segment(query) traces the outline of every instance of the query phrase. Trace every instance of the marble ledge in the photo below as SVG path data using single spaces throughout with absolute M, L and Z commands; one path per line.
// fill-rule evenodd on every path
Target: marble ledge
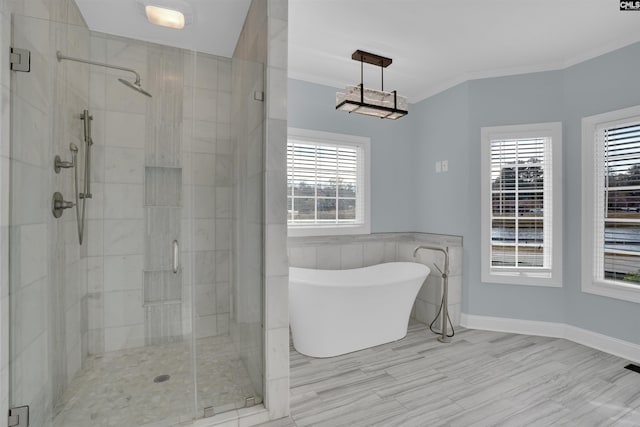
M 382 242 L 392 242 L 403 243 L 416 242 L 420 243 L 453 246 L 462 246 L 463 240 L 462 236 L 415 232 L 383 232 L 363 235 L 312 236 L 298 237 L 287 237 L 288 248 L 312 246 L 337 245 L 343 245 L 363 243 Z

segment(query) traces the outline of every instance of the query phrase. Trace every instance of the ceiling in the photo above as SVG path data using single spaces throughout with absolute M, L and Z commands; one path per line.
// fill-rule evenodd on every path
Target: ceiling
M 193 22 L 181 30 L 156 26 L 148 22 L 144 13 L 144 1 L 130 0 L 75 0 L 87 24 L 91 30 L 198 51 L 226 57 L 232 56 L 248 10 L 251 0 L 156 0 L 149 3 L 170 8 L 172 4 L 178 4 L 181 11 L 185 7 L 191 10 Z
M 616 0 L 448 0 L 289 0 L 289 77 L 341 88 L 348 84 L 359 84 L 360 64 L 351 59 L 351 54 L 358 49 L 393 58 L 393 64 L 385 70 L 385 86 L 387 90 L 396 89 L 413 103 L 467 80 L 563 68 L 640 40 L 640 12 L 620 11 Z M 251 0 L 153 0 L 160 5 L 179 1 L 192 9 L 194 22 L 181 30 L 158 27 L 147 22 L 139 0 L 76 0 L 87 23 L 92 30 L 231 57 Z M 380 83 L 379 67 L 364 65 L 365 86 L 378 88 Z
M 396 89 L 413 103 L 467 80 L 563 68 L 640 40 L 640 12 L 620 11 L 617 0 L 377 0 L 289 0 L 289 77 L 342 88 L 347 84 L 358 84 L 360 80 L 360 63 L 351 59 L 351 54 L 358 49 L 393 58 L 393 64 L 384 70 L 385 90 Z M 380 68 L 365 64 L 364 77 L 366 87 L 377 88 L 380 84 Z

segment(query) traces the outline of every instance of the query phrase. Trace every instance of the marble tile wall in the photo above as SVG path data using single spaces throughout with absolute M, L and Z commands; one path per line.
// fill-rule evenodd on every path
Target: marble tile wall
M 288 297 L 288 264 L 286 246 L 286 153 L 287 131 L 287 66 L 288 38 L 288 0 L 268 0 L 268 53 L 266 75 L 266 138 L 265 161 L 265 271 L 266 325 L 265 352 L 266 402 L 272 420 L 289 414 L 289 361 L 288 352 L 289 340 Z
M 143 307 L 143 271 L 145 267 L 145 209 L 146 193 L 145 145 L 147 140 L 147 98 L 134 92 L 118 82 L 117 77 L 130 78 L 128 74 L 100 67 L 88 67 L 90 79 L 90 110 L 93 116 L 92 202 L 89 206 L 88 237 L 88 352 L 94 354 L 145 345 L 145 313 Z M 92 60 L 133 68 L 141 74 L 143 86 L 147 84 L 148 50 L 143 43 L 96 33 L 90 35 L 90 56 Z M 151 195 L 153 185 L 149 184 Z
M 53 364 L 51 368 L 54 394 L 53 405 L 58 403 L 66 386 L 81 367 L 87 354 L 88 339 L 86 326 L 87 298 L 87 244 L 79 245 L 77 213 L 69 210 L 59 219 L 54 219 L 45 208 L 46 215 L 53 225 L 49 230 L 50 253 L 49 270 L 54 284 L 50 291 L 49 308 L 50 312 L 49 323 L 57 339 L 49 343 Z M 74 142 L 79 148 L 78 157 L 79 171 L 79 188 L 83 188 L 84 158 L 86 147 L 84 142 L 83 123 L 79 114 L 88 106 L 89 94 L 89 76 L 86 68 L 71 62 L 54 62 L 55 70 L 53 103 L 48 108 L 53 111 L 52 142 L 53 151 L 46 154 L 45 172 L 51 175 L 50 160 L 56 153 L 66 159 L 70 158 L 69 143 Z M 75 3 L 70 1 L 65 12 L 52 3 L 52 14 L 56 20 L 63 20 L 52 25 L 55 34 L 52 38 L 55 48 L 72 56 L 86 57 L 89 52 L 89 32 Z M 70 169 L 54 175 L 53 190 L 60 191 L 67 200 L 73 200 L 75 192 L 73 174 Z
M 185 205 L 183 220 L 190 220 L 184 226 L 190 229 L 190 253 L 185 254 L 193 270 L 188 284 L 195 297 L 195 332 L 197 338 L 229 334 L 230 313 L 231 309 L 230 294 L 232 199 L 231 88 L 231 59 L 200 53 L 184 52 L 184 123 L 183 130 L 185 165 L 184 181 Z
M 56 48 L 76 56 L 133 67 L 146 77 L 148 53 L 143 46 L 95 33 L 90 36 L 73 1 L 0 0 L 0 42 L 6 51 L 10 43 L 10 14 L 35 18 L 47 29 L 33 32 L 25 45 L 33 50 L 34 84 L 30 88 L 43 103 L 40 109 L 15 96 L 25 122 L 23 128 L 33 132 L 31 141 L 45 141 L 45 147 L 24 145 L 10 151 L 9 101 L 11 90 L 5 56 L 1 57 L 0 192 L 3 201 L 0 216 L 0 249 L 8 251 L 8 234 L 13 233 L 12 250 L 26 257 L 13 257 L 20 273 L 19 284 L 31 311 L 46 301 L 63 305 L 62 316 L 53 316 L 54 304 L 45 304 L 44 320 L 32 315 L 34 340 L 10 362 L 17 375 L 14 397 L 43 409 L 34 411 L 31 425 L 44 425 L 44 415 L 55 403 L 48 391 L 64 388 L 42 378 L 68 379 L 81 364 L 83 355 L 144 344 L 143 288 L 144 248 L 144 204 L 154 194 L 154 185 L 146 186 L 146 174 L 155 172 L 145 170 L 146 100 L 118 83 L 111 70 L 64 64 L 60 76 L 50 71 L 59 66 L 54 57 Z M 266 67 L 266 112 L 259 115 L 262 137 L 253 139 L 264 141 L 265 159 L 257 169 L 268 192 L 264 208 L 270 212 L 266 220 L 259 211 L 269 247 L 264 268 L 260 268 L 267 286 L 267 324 L 262 338 L 272 351 L 266 366 L 269 418 L 274 419 L 288 414 L 288 339 L 284 339 L 288 321 L 286 298 L 286 231 L 278 188 L 285 188 L 282 164 L 286 139 L 286 38 L 287 2 L 283 0 L 255 1 L 244 32 L 247 41 L 237 45 L 248 47 Z M 215 262 L 214 284 L 216 304 L 216 332 L 227 330 L 231 307 L 217 306 L 230 293 L 231 233 L 232 214 L 231 203 L 233 189 L 228 166 L 231 153 L 230 109 L 231 61 L 217 58 L 215 79 L 229 90 L 217 88 L 215 97 L 203 101 L 216 104 L 214 116 L 210 107 L 201 109 L 200 100 L 184 98 L 186 114 L 193 105 L 188 147 L 197 158 L 202 154 L 218 154 L 213 171 L 217 180 L 211 198 L 202 197 L 212 188 L 184 191 L 182 203 L 195 211 L 215 210 L 192 222 L 182 247 L 193 247 L 199 255 L 184 253 L 184 262 L 202 265 L 202 271 L 184 279 L 183 300 L 191 283 L 210 279 L 195 279 L 195 275 L 210 277 L 211 257 Z M 86 246 L 74 244 L 77 234 L 68 211 L 63 221 L 53 225 L 44 201 L 55 185 L 71 196 L 69 176 L 48 177 L 50 158 L 54 152 L 69 155 L 68 146 L 72 136 L 80 137 L 80 121 L 71 120 L 54 129 L 50 109 L 64 86 L 74 85 L 66 93 L 61 114 L 76 114 L 88 105 L 93 115 L 94 139 L 92 185 L 93 199 L 88 203 L 89 219 L 85 232 Z M 0 396 L 8 396 L 9 349 L 8 312 L 9 279 L 6 265 L 0 264 L 0 285 L 2 349 L 0 356 Z M 23 189 L 34 189 L 31 206 L 23 209 L 25 223 L 9 231 L 9 161 L 14 162 L 13 179 L 21 179 Z M 206 165 L 182 174 L 182 187 L 202 178 L 211 169 Z M 212 83 L 213 74 L 204 72 L 202 83 L 189 84 L 187 72 L 184 85 L 195 93 Z M 49 365 L 47 353 L 63 350 L 68 352 Z M 209 304 L 203 304 L 202 317 L 212 316 Z M 63 340 L 46 338 L 45 333 L 63 334 Z M 187 199 L 199 191 L 200 205 Z M 52 280 L 60 281 L 60 290 L 48 286 Z M 28 292 L 41 295 L 29 299 Z M 87 91 L 75 88 L 76 81 Z M 58 147 L 52 141 L 61 136 Z M 78 26 L 65 29 L 68 22 Z M 212 246 L 207 241 L 215 233 Z M 15 210 L 24 205 L 13 203 Z
M 434 265 L 444 269 L 444 255 L 440 252 L 428 250 L 420 250 L 415 259 L 412 252 L 420 244 L 449 247 L 450 265 L 448 301 L 449 315 L 454 326 L 459 326 L 461 313 L 462 269 L 462 238 L 458 236 L 438 235 L 422 233 L 374 233 L 369 235 L 351 236 L 307 237 L 289 237 L 288 243 L 289 262 L 292 267 L 327 269 L 341 269 L 358 268 L 385 262 L 403 261 L 418 262 L 428 265 L 431 271 L 417 296 L 412 312 L 412 317 L 423 323 L 430 324 L 436 316 L 442 300 L 442 277 Z M 440 322 L 436 321 L 434 327 L 439 328 Z
M 91 38 L 93 59 L 134 68 L 141 74 L 143 86 L 153 93 L 151 99 L 138 95 L 117 82 L 119 71 L 91 69 L 91 100 L 96 132 L 94 191 L 97 202 L 91 211 L 90 290 L 92 306 L 89 310 L 91 354 L 177 339 L 195 331 L 197 338 L 228 334 L 230 309 L 231 219 L 232 182 L 230 120 L 231 100 L 231 59 L 223 58 L 93 32 Z M 179 241 L 181 269 L 177 275 L 171 272 L 172 240 Z M 119 303 L 123 298 L 129 301 L 128 317 L 118 317 Z
M 233 302 L 231 321 L 231 334 L 236 348 L 249 372 L 253 387 L 262 397 L 263 373 L 263 351 L 262 332 L 263 314 L 262 295 L 263 273 L 262 228 L 263 146 L 264 123 L 263 116 L 264 105 L 262 101 L 256 100 L 254 94 L 264 92 L 263 64 L 235 58 L 232 62 L 233 80 L 232 118 L 234 187 L 233 198 L 233 223 L 232 246 L 233 250 L 231 295 Z
M 264 254 L 261 277 L 264 288 L 263 308 L 264 312 L 264 377 L 265 403 L 270 419 L 285 417 L 289 412 L 288 306 L 288 295 L 287 291 L 288 271 L 286 244 L 286 123 L 287 114 L 286 101 L 287 38 L 288 2 L 284 0 L 253 0 L 233 56 L 234 61 L 245 60 L 264 64 L 265 81 L 264 94 L 264 113 L 260 129 L 263 133 L 263 154 L 261 165 L 249 166 L 249 170 L 261 170 L 263 184 L 254 192 L 265 195 L 259 214 L 262 218 L 261 227 L 247 230 L 248 239 L 263 235 Z
M 1 116 L 0 121 L 0 191 L 2 210 L 0 214 L 0 236 L 3 263 L 0 267 L 2 308 L 2 351 L 0 355 L 2 410 L 6 413 L 8 390 L 7 372 L 11 371 L 12 381 L 11 405 L 28 404 L 33 407 L 30 426 L 47 425 L 49 414 L 70 379 L 81 366 L 86 355 L 87 331 L 81 325 L 86 312 L 86 249 L 79 245 L 74 212 L 67 211 L 61 219 L 53 219 L 48 202 L 53 191 L 60 191 L 68 201 L 73 199 L 72 175 L 68 169 L 56 176 L 51 166 L 54 154 L 59 154 L 66 160 L 70 160 L 69 143 L 73 142 L 80 146 L 81 128 L 79 114 L 88 104 L 88 74 L 80 69 L 55 60 L 56 49 L 79 56 L 89 55 L 88 30 L 74 2 L 67 0 L 52 2 L 2 0 L 0 4 L 0 43 L 4 52 L 8 51 L 10 45 L 29 49 L 31 53 L 31 73 L 10 72 L 5 56 L 0 61 Z M 11 332 L 8 328 L 8 294 L 12 305 Z M 12 264 L 11 277 L 8 276 L 6 262 L 9 252 Z M 13 123 L 9 123 L 9 109 L 13 110 Z M 8 234 L 11 234 L 12 246 L 8 247 Z M 9 179 L 13 188 L 9 200 Z M 9 354 L 9 333 L 12 341 Z
M 182 190 L 184 71 L 182 50 L 149 45 L 147 59 L 149 73 L 146 78 L 146 87 L 154 96 L 146 100 L 145 169 L 145 189 L 144 193 L 145 227 L 143 290 L 142 298 L 144 310 L 145 345 L 156 345 L 183 340 L 183 324 L 182 306 L 189 303 L 182 300 L 182 275 L 180 270 L 173 272 L 173 242 L 181 243 Z

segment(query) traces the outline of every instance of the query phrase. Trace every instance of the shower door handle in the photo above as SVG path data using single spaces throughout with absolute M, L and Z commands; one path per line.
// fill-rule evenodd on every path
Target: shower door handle
M 179 269 L 179 245 L 177 240 L 174 240 L 172 246 L 173 244 L 173 256 L 172 269 L 174 274 L 178 274 L 177 273 Z

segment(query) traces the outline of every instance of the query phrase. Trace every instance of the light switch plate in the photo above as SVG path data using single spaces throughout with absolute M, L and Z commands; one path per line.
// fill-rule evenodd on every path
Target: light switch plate
M 441 162 L 441 166 L 442 172 L 447 172 L 448 170 L 448 160 L 444 160 Z
M 441 173 L 442 169 L 442 162 L 440 161 L 436 161 L 435 166 L 435 172 L 437 173 Z

